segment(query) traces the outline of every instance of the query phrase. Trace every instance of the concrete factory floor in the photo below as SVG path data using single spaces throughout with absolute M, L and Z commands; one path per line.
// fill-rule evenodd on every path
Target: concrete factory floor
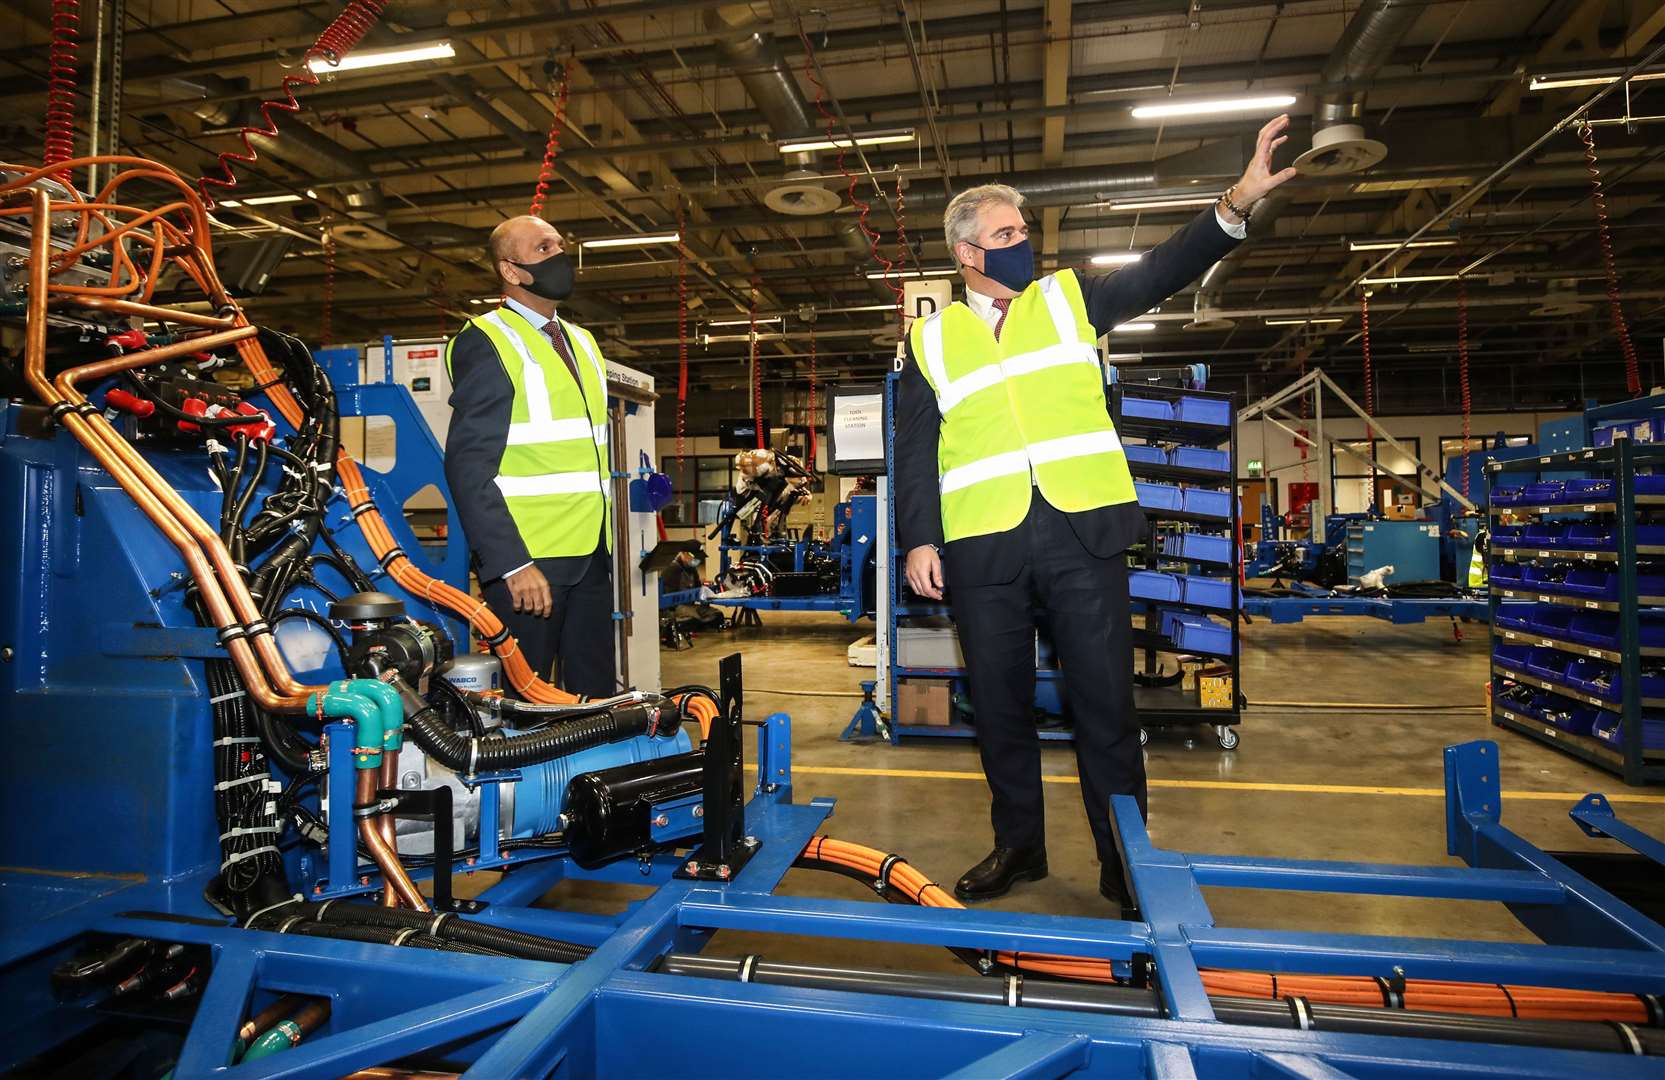
M 1219 751 L 1209 730 L 1154 732 L 1147 750 L 1152 838 L 1162 847 L 1213 853 L 1459 866 L 1444 850 L 1442 747 L 1473 739 L 1494 739 L 1502 748 L 1505 824 L 1547 850 L 1618 849 L 1610 842 L 1587 840 L 1566 813 L 1586 791 L 1616 795 L 1620 814 L 1655 835 L 1665 835 L 1665 791 L 1628 788 L 1615 777 L 1489 724 L 1483 711 L 1352 711 L 1345 708 L 1290 708 L 1272 702 L 1477 705 L 1483 701 L 1489 646 L 1483 628 L 1470 626 L 1459 644 L 1444 621 L 1401 627 L 1365 618 L 1323 618 L 1285 627 L 1259 621 L 1244 629 L 1244 689 L 1250 701 L 1236 751 Z M 827 614 L 764 614 L 762 628 L 702 633 L 689 651 L 663 654 L 663 684 L 715 683 L 719 658 L 737 649 L 744 657 L 749 717 L 785 710 L 793 716 L 795 798 L 836 797 L 828 835 L 895 852 L 946 886 L 989 851 L 988 800 L 974 744 L 953 738 L 856 745 L 837 740 L 859 702 L 859 682 L 873 673 L 846 665 L 845 647 L 872 630 Z M 1212 889 L 1206 893 L 1218 926 L 1535 941 L 1500 904 Z M 1050 878 L 1019 886 L 990 907 L 1047 914 L 1111 916 L 1097 889 L 1098 868 L 1082 808 L 1073 752 L 1067 744 L 1044 744 Z M 783 960 L 957 970 L 946 951 L 792 941 L 722 933 L 710 950 L 727 956 L 756 951 Z M 873 893 L 838 875 L 800 870 L 788 874 L 781 893 L 874 900 Z M 544 903 L 608 911 L 641 891 L 574 883 L 560 886 Z

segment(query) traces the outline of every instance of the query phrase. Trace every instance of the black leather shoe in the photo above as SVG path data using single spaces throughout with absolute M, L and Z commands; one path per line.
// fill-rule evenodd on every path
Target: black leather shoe
M 1045 848 L 1027 849 L 996 847 L 986 858 L 965 873 L 957 883 L 954 890 L 956 897 L 967 902 L 989 900 L 1006 894 L 1014 883 L 1021 881 L 1039 881 L 1049 874 Z
M 1101 864 L 1101 872 L 1099 890 L 1101 894 L 1117 911 L 1117 917 L 1126 920 L 1138 920 L 1137 908 L 1132 904 L 1127 886 L 1119 865 Z

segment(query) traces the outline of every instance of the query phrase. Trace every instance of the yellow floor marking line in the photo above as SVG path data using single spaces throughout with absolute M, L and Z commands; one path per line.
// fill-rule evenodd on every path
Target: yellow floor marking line
M 1151 788 L 1242 791 L 1335 795 L 1400 796 L 1432 798 L 1444 798 L 1443 788 L 1390 787 L 1152 778 L 1147 782 Z M 966 771 L 893 769 L 793 764 L 794 773 L 813 775 L 863 776 L 914 779 L 983 781 L 982 773 Z M 1588 792 L 1505 790 L 1502 798 L 1513 801 L 1539 801 L 1576 802 Z M 1665 795 L 1611 793 L 1606 796 L 1613 802 L 1646 805 L 1665 805 Z M 1074 775 L 1042 775 L 1043 783 L 1079 785 L 1079 778 Z

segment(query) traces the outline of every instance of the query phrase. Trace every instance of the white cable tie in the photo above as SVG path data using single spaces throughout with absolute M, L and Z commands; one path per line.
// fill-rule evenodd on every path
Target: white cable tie
M 246 695 L 246 689 L 238 689 L 238 690 L 219 695 L 210 698 L 209 703 L 213 705 L 226 701 L 235 699 Z M 248 739 L 243 741 L 259 741 L 256 739 Z M 217 741 L 214 745 L 221 745 Z
M 279 833 L 282 829 L 278 826 L 241 827 L 239 826 L 219 835 L 221 841 L 244 835 L 273 834 Z
M 291 466 L 286 463 L 281 466 L 281 471 L 286 475 L 294 478 L 298 480 L 304 479 L 303 475 Z
M 757 954 L 748 954 L 742 961 L 739 972 L 739 982 L 746 983 L 752 981 L 759 958 Z
M 260 909 L 247 918 L 244 924 L 245 928 L 252 926 L 255 921 L 263 915 L 267 913 L 294 903 L 300 903 L 304 901 L 304 896 L 297 892 L 289 898 Z
M 316 472 L 323 473 L 327 472 L 332 468 L 334 463 L 329 461 L 320 461 L 314 463 L 313 467 Z
M 1007 976 L 1006 997 L 1006 1003 L 1008 1007 L 1017 1007 L 1020 1002 L 1020 985 L 1019 976 L 1012 974 Z
M 212 454 L 223 454 L 227 452 L 227 448 L 215 438 L 208 438 L 205 442 L 206 450 Z
M 446 911 L 442 911 L 435 916 L 427 931 L 428 935 L 436 937 L 439 936 L 439 931 L 445 921 L 454 916 L 454 912 Z
M 265 785 L 265 791 L 269 794 L 281 794 L 283 790 L 283 784 L 279 781 L 274 779 L 268 778 Z
M 220 869 L 223 871 L 237 863 L 269 852 L 279 854 L 279 849 L 273 845 L 264 845 L 249 851 L 235 854 L 222 862 Z
M 476 737 L 470 739 L 470 752 L 468 765 L 467 776 L 471 777 L 476 776 L 479 747 L 479 739 Z
M 214 790 L 222 791 L 248 783 L 262 781 L 268 777 L 267 773 L 261 772 L 234 780 L 217 783 Z
M 397 946 L 402 946 L 412 936 L 420 932 L 420 927 L 408 927 L 399 931 L 389 942 L 390 945 Z
M 219 747 L 233 745 L 256 743 L 260 742 L 259 737 L 225 737 L 215 740 L 212 744 L 213 747 Z

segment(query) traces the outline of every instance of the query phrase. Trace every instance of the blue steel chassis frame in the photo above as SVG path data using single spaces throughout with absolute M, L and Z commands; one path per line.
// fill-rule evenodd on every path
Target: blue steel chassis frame
M 0 970 L 86 931 L 145 936 L 211 947 L 215 965 L 174 1073 L 181 1079 L 225 1073 L 237 1027 L 249 1010 L 286 991 L 328 996 L 334 1008 L 328 1028 L 290 1051 L 235 1068 L 236 1077 L 332 1077 L 442 1047 L 475 1077 L 682 1076 L 852 1076 L 887 1066 L 921 1076 L 985 1077 L 1142 1076 L 1660 1076 L 1659 1061 L 1594 1053 L 1228 1025 L 1217 1021 L 1202 986 L 1200 968 L 1411 977 L 1665 993 L 1665 930 L 1502 826 L 1497 744 L 1478 741 L 1446 749 L 1447 846 L 1468 868 L 1246 858 L 1167 851 L 1153 845 L 1131 799 L 1117 797 L 1114 816 L 1146 923 L 774 896 L 784 872 L 833 810 L 830 800 L 792 803 L 789 717 L 776 713 L 759 732 L 760 783 L 748 807 L 748 831 L 764 841 L 760 853 L 726 886 L 669 879 L 676 860 L 662 855 L 643 871 L 627 862 L 588 875 L 560 859 L 523 867 L 485 891 L 485 922 L 595 944 L 597 952 L 577 965 L 411 952 L 396 948 L 155 920 L 134 909 L 202 914 L 197 881 L 132 886 L 68 903 L 57 917 L 6 936 Z M 699 950 L 714 932 L 723 930 L 1107 958 L 1154 957 L 1166 1019 L 1141 1019 L 792 988 L 660 974 L 649 970 L 665 952 Z M 1200 890 L 1206 886 L 1497 901 L 1546 942 L 1539 945 L 1217 928 Z M 657 891 L 616 918 L 530 907 L 553 885 L 572 876 L 658 884 Z M 1592 836 L 1606 836 L 1655 861 L 1665 860 L 1665 845 L 1617 819 L 1606 799 L 1592 794 L 1572 811 L 1573 819 Z M 11 1040 L 0 1061 L 15 1061 L 75 1029 L 74 1015 Z M 66 897 L 97 884 L 65 882 Z

